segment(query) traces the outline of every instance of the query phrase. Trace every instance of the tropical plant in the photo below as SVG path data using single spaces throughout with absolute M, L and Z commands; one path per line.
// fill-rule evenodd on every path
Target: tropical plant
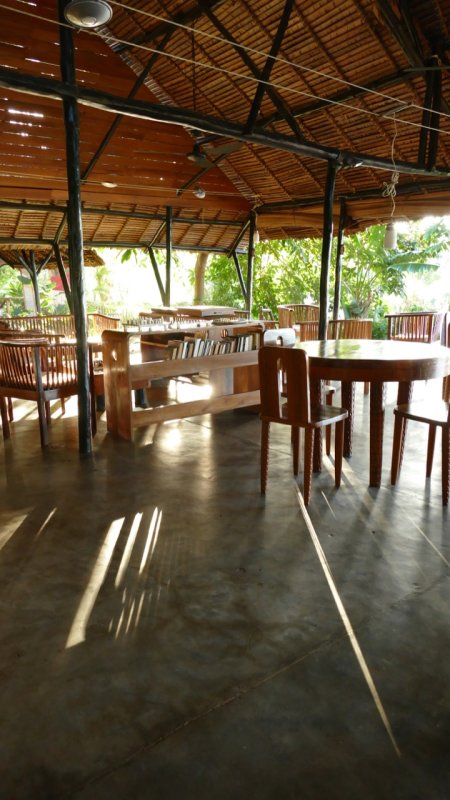
M 450 244 L 448 230 L 443 222 L 439 221 L 422 232 L 418 225 L 410 224 L 406 233 L 399 233 L 396 250 L 386 250 L 383 244 L 385 228 L 381 225 L 372 227 L 363 232 L 346 237 L 342 274 L 342 304 L 348 316 L 363 317 L 369 315 L 375 315 L 384 295 L 404 295 L 405 278 L 408 273 L 417 273 L 425 275 L 438 269 L 440 264 L 436 259 Z
M 314 300 L 318 299 L 320 276 L 320 240 L 279 240 L 262 242 L 255 247 L 253 293 L 253 314 L 257 316 L 259 307 L 266 306 L 276 310 L 277 305 L 286 302 L 302 302 L 308 297 Z M 244 302 L 240 284 L 234 262 L 223 255 L 213 257 L 208 264 L 205 281 L 205 303 L 242 307 Z M 239 255 L 239 262 L 245 282 L 247 272 L 247 256 Z

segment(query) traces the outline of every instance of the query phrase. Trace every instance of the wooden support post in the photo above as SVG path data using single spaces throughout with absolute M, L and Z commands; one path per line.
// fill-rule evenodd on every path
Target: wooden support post
M 342 258 L 343 248 L 344 229 L 346 210 L 345 200 L 341 199 L 340 206 L 339 228 L 337 238 L 336 262 L 335 267 L 335 281 L 334 294 L 333 315 L 333 319 L 338 319 L 339 315 L 341 288 Z
M 329 285 L 329 274 L 331 255 L 333 228 L 333 202 L 337 170 L 338 168 L 336 162 L 329 160 L 328 165 L 327 176 L 325 192 L 323 218 L 323 234 L 320 285 L 320 305 L 319 328 L 319 339 L 326 340 L 327 336 Z
M 247 299 L 247 291 L 238 257 L 235 250 L 233 250 L 232 255 L 238 277 L 240 283 L 241 289 L 245 303 Z
M 66 95 L 63 100 L 64 119 L 66 138 L 66 160 L 68 191 L 68 231 L 69 265 L 77 346 L 78 390 L 78 420 L 79 450 L 82 455 L 92 454 L 90 382 L 89 369 L 89 356 L 87 338 L 87 318 L 84 288 L 84 276 L 82 211 L 80 187 L 79 134 L 79 118 L 76 98 Z M 76 84 L 73 39 L 72 31 L 66 24 L 63 11 L 68 1 L 59 0 L 60 38 L 60 60 L 62 81 L 73 89 Z
M 246 289 L 246 307 L 249 312 L 249 316 L 252 317 L 253 287 L 253 277 L 254 255 L 254 238 L 256 227 L 256 213 L 252 210 L 250 218 L 249 236 L 248 259 Z
M 172 207 L 168 206 L 166 209 L 166 278 L 165 301 L 166 306 L 170 306 L 171 298 L 171 274 L 172 252 L 172 220 L 173 216 L 172 211 Z
M 70 313 L 73 315 L 73 308 L 72 295 L 65 269 L 61 253 L 59 243 L 54 241 L 53 248 L 54 252 L 59 274 L 62 282 Z
M 160 292 L 161 300 L 162 305 L 166 305 L 166 295 L 164 286 L 161 277 L 153 248 L 149 245 L 147 249 L 149 254 L 158 288 Z

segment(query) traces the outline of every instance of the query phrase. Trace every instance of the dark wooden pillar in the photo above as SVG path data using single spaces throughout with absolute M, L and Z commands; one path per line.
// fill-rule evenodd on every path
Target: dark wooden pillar
M 70 313 L 73 314 L 73 306 L 71 290 L 68 282 L 64 264 L 63 261 L 60 248 L 58 242 L 54 242 L 53 247 L 55 255 L 55 259 L 57 264 L 59 274 L 62 282 Z
M 159 268 L 153 248 L 149 245 L 147 249 L 149 254 L 155 277 L 158 287 L 160 293 L 161 301 L 162 306 L 167 305 L 166 300 L 166 294 L 164 286 L 159 272 Z
M 329 295 L 329 275 L 331 256 L 333 228 L 333 204 L 336 176 L 338 167 L 335 161 L 328 161 L 327 177 L 325 191 L 323 218 L 323 233 L 321 265 L 320 286 L 320 305 L 319 328 L 319 339 L 326 340 L 327 336 L 328 309 Z
M 166 289 L 165 293 L 166 297 L 165 302 L 167 306 L 170 306 L 171 298 L 171 274 L 172 252 L 172 207 L 167 207 L 166 210 Z
M 254 255 L 254 250 L 255 246 L 254 242 L 254 238 L 256 227 L 256 213 L 252 212 L 250 217 L 249 234 L 248 259 L 246 289 L 246 307 L 249 312 L 249 316 L 252 317 L 253 289 L 253 277 Z
M 333 309 L 333 319 L 337 319 L 339 315 L 341 287 L 342 260 L 343 248 L 344 228 L 346 211 L 345 200 L 341 199 L 340 208 L 339 228 L 337 238 L 337 247 L 336 254 L 335 275 L 334 300 Z
M 238 257 L 235 250 L 233 250 L 232 255 L 239 281 L 244 301 L 246 304 L 247 294 L 246 285 L 244 279 L 239 261 Z
M 84 287 L 84 268 L 81 194 L 80 190 L 79 133 L 79 119 L 77 101 L 70 97 L 64 97 L 63 103 L 66 140 L 66 160 L 68 195 L 68 232 L 69 266 L 77 346 L 78 388 L 78 418 L 79 450 L 82 455 L 88 455 L 92 452 L 89 359 L 87 337 L 87 318 Z M 72 29 L 68 28 L 64 16 L 64 9 L 67 4 L 66 0 L 59 0 L 60 34 L 60 63 L 62 81 L 72 86 L 76 85 L 73 39 Z

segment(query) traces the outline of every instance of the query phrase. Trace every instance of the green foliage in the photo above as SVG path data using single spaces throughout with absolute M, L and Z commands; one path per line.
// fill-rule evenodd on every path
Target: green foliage
M 348 316 L 358 317 L 375 316 L 382 297 L 387 294 L 404 296 L 405 278 L 407 273 L 417 273 L 425 275 L 438 269 L 440 264 L 434 259 L 449 247 L 448 230 L 442 221 L 432 225 L 422 233 L 417 225 L 410 224 L 407 234 L 398 234 L 397 249 L 386 251 L 383 245 L 385 226 L 374 226 L 361 233 L 346 237 L 342 276 L 342 304 Z
M 449 233 L 443 221 L 437 221 L 422 232 L 419 225 L 411 223 L 406 233 L 399 233 L 397 249 L 388 251 L 383 246 L 385 226 L 373 226 L 363 232 L 345 237 L 345 250 L 342 260 L 342 292 L 341 303 L 347 317 L 373 317 L 375 336 L 385 336 L 386 323 L 383 317 L 388 309 L 382 300 L 385 295 L 404 296 L 406 274 L 417 273 L 425 280 L 440 266 L 436 258 L 450 245 Z M 318 302 L 320 281 L 321 239 L 262 242 L 255 248 L 253 295 L 253 315 L 257 316 L 260 305 L 276 311 L 277 305 L 288 302 Z M 208 265 L 205 282 L 205 303 L 230 305 L 244 307 L 243 297 L 233 261 L 223 256 L 213 256 Z M 245 282 L 247 267 L 247 256 L 238 256 Z M 332 266 L 330 278 L 330 306 L 332 305 L 334 269 Z M 335 240 L 330 263 L 335 264 Z
M 319 240 L 281 240 L 263 242 L 255 247 L 253 294 L 253 315 L 258 316 L 260 305 L 269 307 L 276 312 L 277 305 L 286 302 L 303 302 L 307 297 L 316 302 L 319 296 L 321 245 Z M 205 282 L 205 303 L 243 307 L 244 303 L 241 289 L 234 262 L 225 256 L 214 256 L 208 264 Z M 238 256 L 241 269 L 245 282 L 247 270 L 247 256 Z
M 0 307 L 5 316 L 15 316 L 21 313 L 25 310 L 23 296 L 23 278 L 17 270 L 5 265 L 0 268 Z

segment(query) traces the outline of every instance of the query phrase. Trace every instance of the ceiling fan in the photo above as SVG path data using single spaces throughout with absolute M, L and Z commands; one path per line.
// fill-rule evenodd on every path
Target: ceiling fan
M 207 154 L 202 152 L 200 142 L 195 143 L 191 152 L 187 154 L 187 158 L 201 168 L 213 168 L 216 164 L 210 159 L 230 154 L 241 148 L 244 143 L 235 141 L 229 143 L 208 148 Z

